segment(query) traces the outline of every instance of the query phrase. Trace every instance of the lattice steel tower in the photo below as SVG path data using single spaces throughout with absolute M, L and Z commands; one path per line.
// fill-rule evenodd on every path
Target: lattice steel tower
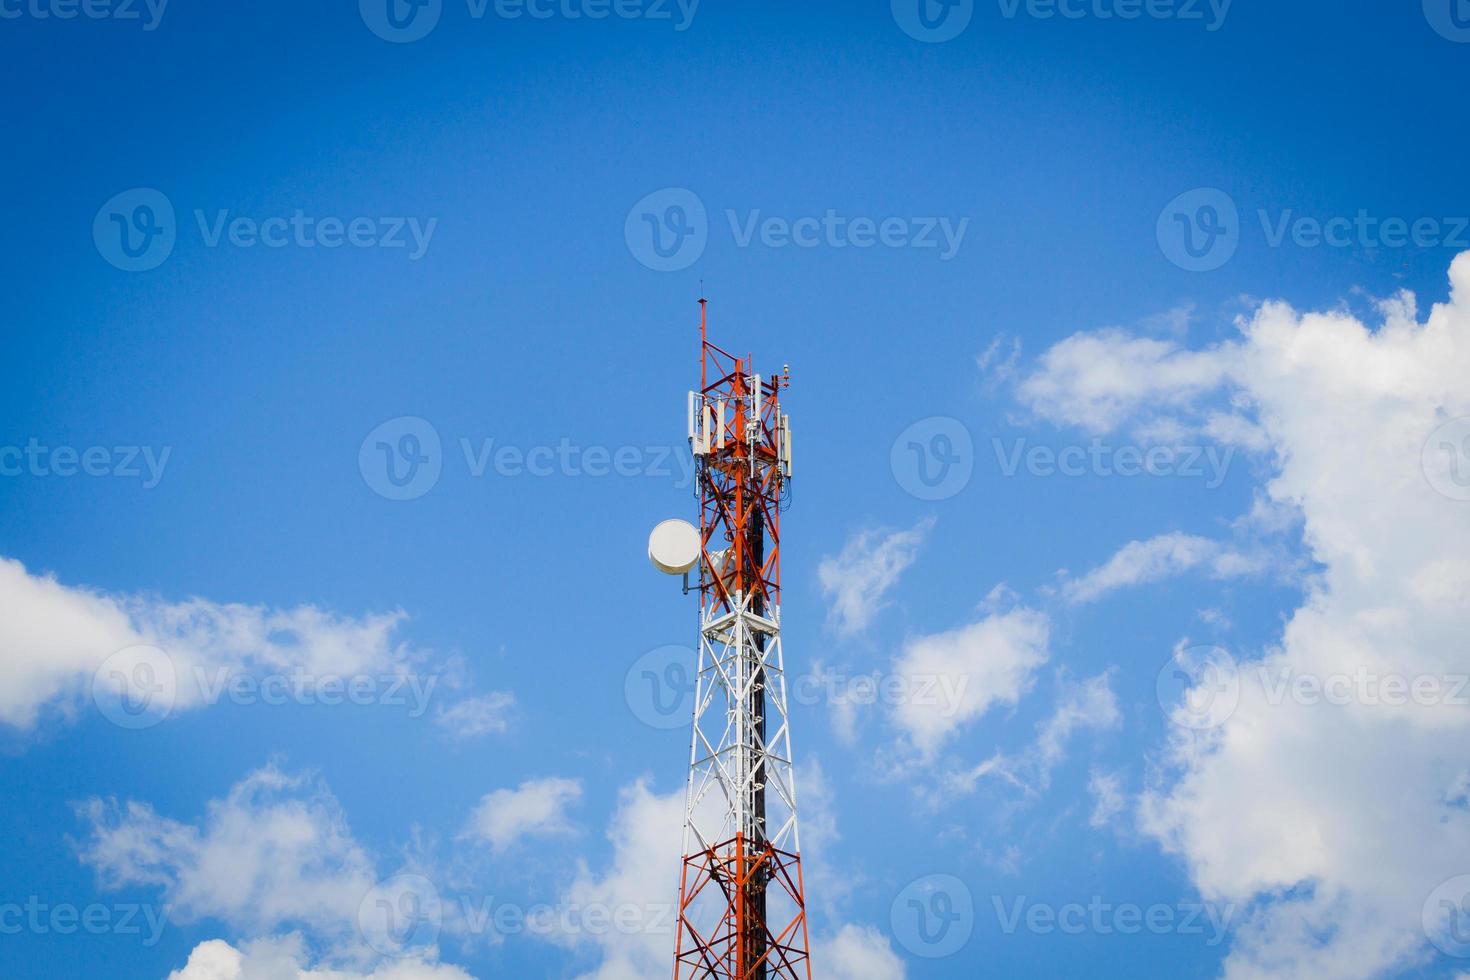
M 699 483 L 698 578 L 700 637 L 685 818 L 675 978 L 737 978 L 741 980 L 810 980 L 811 974 L 781 632 L 780 519 L 792 476 L 791 425 L 781 408 L 781 394 L 789 385 L 789 371 L 769 379 L 751 373 L 751 358 L 737 358 L 707 340 L 707 300 L 700 299 L 701 378 L 699 390 L 688 395 L 688 431 Z

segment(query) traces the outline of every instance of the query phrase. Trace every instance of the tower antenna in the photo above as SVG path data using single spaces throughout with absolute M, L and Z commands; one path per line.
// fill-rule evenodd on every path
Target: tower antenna
M 701 380 L 699 390 L 688 394 L 688 431 L 698 479 L 699 510 L 698 557 L 686 559 L 699 571 L 700 639 L 685 816 L 675 979 L 811 980 L 808 927 L 801 864 L 781 623 L 780 530 L 782 491 L 792 477 L 790 418 L 781 409 L 781 392 L 789 386 L 789 371 L 766 379 L 751 372 L 750 358 L 737 358 L 707 340 L 707 299 L 700 297 Z M 686 560 L 666 527 L 670 543 L 651 543 L 650 554 L 664 571 L 679 571 Z

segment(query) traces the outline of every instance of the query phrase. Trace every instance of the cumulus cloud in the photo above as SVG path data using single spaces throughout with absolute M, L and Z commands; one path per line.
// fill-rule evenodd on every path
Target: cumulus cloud
M 1260 574 L 1270 566 L 1265 556 L 1249 554 L 1208 538 L 1176 532 L 1127 543 L 1106 562 L 1063 586 L 1063 594 L 1067 601 L 1078 604 L 1092 602 L 1120 589 L 1160 581 L 1203 566 L 1215 580 Z
M 250 934 L 263 935 L 284 927 L 307 927 L 317 934 L 341 939 L 352 931 L 361 902 L 377 882 L 373 864 L 353 836 L 338 801 L 320 781 L 267 766 L 246 776 L 222 799 L 211 801 L 199 824 L 184 823 L 159 814 L 147 803 L 92 799 L 80 807 L 82 817 L 90 828 L 80 854 L 107 887 L 158 886 L 176 919 L 187 922 L 211 917 Z
M 79 849 L 82 862 L 94 869 L 104 888 L 149 887 L 158 889 L 173 921 L 185 923 L 214 919 L 244 940 L 200 943 L 170 980 L 471 980 L 465 971 L 438 962 L 436 903 L 433 935 L 415 936 L 411 947 L 399 940 L 385 945 L 372 917 L 371 899 L 407 895 L 393 883 L 379 882 L 372 860 L 352 834 L 340 804 L 321 780 L 268 766 L 246 775 L 223 798 L 210 801 L 197 824 L 162 816 L 146 803 L 92 799 L 78 808 L 88 832 Z M 425 895 L 434 889 L 425 879 Z
M 1231 980 L 1325 976 L 1363 980 L 1412 968 L 1431 953 L 1420 921 L 1425 902 L 1444 879 L 1466 871 L 1451 858 L 1470 854 L 1470 810 L 1463 784 L 1470 708 L 1448 695 L 1427 703 L 1391 703 L 1359 686 L 1345 703 L 1281 695 L 1278 679 L 1304 677 L 1322 682 L 1355 676 L 1448 679 L 1464 673 L 1464 624 L 1470 609 L 1470 505 L 1454 498 L 1467 465 L 1464 440 L 1430 435 L 1470 412 L 1470 253 L 1451 266 L 1452 297 L 1421 321 L 1412 296 L 1381 305 L 1382 322 L 1372 328 L 1346 312 L 1302 313 L 1281 302 L 1266 303 L 1240 322 L 1239 341 L 1193 354 L 1115 334 L 1075 340 L 1044 362 L 1029 394 L 1056 418 L 1091 426 L 1119 425 L 1157 403 L 1173 409 L 1219 385 L 1265 435 L 1274 475 L 1264 489 L 1272 503 L 1300 511 L 1305 550 L 1322 568 L 1271 650 L 1241 663 L 1238 707 L 1213 731 L 1173 733 L 1166 767 L 1139 809 L 1140 825 L 1181 858 L 1203 896 L 1251 910 L 1239 925 L 1223 972 Z M 1087 370 L 1084 359 L 1108 366 L 1073 398 L 1062 389 L 1065 380 Z M 1150 376 L 1162 363 L 1165 381 Z
M 1118 329 L 1075 334 L 1043 353 L 1039 367 L 1018 385 L 1018 398 L 1040 417 L 1054 422 L 1078 426 L 1094 434 L 1109 432 L 1139 420 L 1145 409 L 1187 406 L 1201 395 L 1219 388 L 1232 369 L 1234 350 L 1230 346 L 1197 352 L 1183 349 L 1176 341 L 1134 336 Z
M 874 927 L 848 924 L 830 938 L 817 943 L 813 955 L 815 964 L 819 964 L 820 975 L 835 980 L 904 980 L 907 975 L 904 963 L 894 952 L 888 939 Z
M 147 662 L 145 681 L 167 687 L 169 711 L 187 710 L 218 698 L 232 676 L 268 673 L 309 688 L 328 679 L 364 676 L 421 680 L 417 671 L 424 657 L 395 637 L 405 617 L 401 612 L 356 617 L 342 616 L 308 605 L 284 609 L 192 599 L 171 603 L 147 596 L 115 594 L 64 585 L 52 577 L 32 574 L 20 562 L 0 557 L 0 605 L 7 613 L 0 621 L 0 723 L 22 731 L 32 729 L 44 708 L 73 712 L 90 691 L 94 676 L 120 680 L 122 694 L 139 695 L 139 662 Z M 157 648 L 141 660 L 131 652 L 142 648 Z M 430 689 L 419 687 L 414 690 L 425 700 Z
M 368 971 L 309 966 L 310 958 L 304 941 L 298 933 L 244 943 L 238 948 L 222 940 L 210 940 L 196 946 L 184 967 L 169 974 L 166 980 L 475 980 L 470 974 L 457 967 L 418 957 L 393 960 L 379 964 Z
M 1046 616 L 1021 606 L 1010 611 L 991 613 L 977 622 L 950 631 L 910 638 L 892 667 L 908 694 L 894 706 L 893 718 L 922 757 L 932 758 L 952 735 L 997 705 L 1015 705 L 1032 684 L 1035 670 L 1047 661 L 1049 654 L 1050 624 Z
M 864 530 L 851 537 L 837 556 L 825 557 L 818 566 L 818 581 L 822 592 L 831 602 L 829 622 L 839 635 L 849 637 L 866 630 L 882 607 L 884 597 L 915 559 L 935 521 L 929 517 L 908 530 L 894 531 Z
M 644 779 L 622 789 L 617 807 L 606 834 L 614 848 L 610 866 L 599 875 L 584 863 L 562 901 L 568 907 L 605 909 L 636 923 L 637 928 L 560 933 L 549 938 L 564 944 L 596 950 L 600 961 L 591 971 L 581 974 L 579 980 L 638 980 L 671 972 L 677 927 L 678 857 L 671 855 L 671 844 L 682 839 L 685 789 L 666 794 L 655 794 Z
M 582 796 L 581 781 L 561 778 L 544 778 L 524 781 L 517 789 L 500 789 L 485 795 L 474 810 L 465 831 L 465 836 L 487 842 L 497 852 L 505 850 L 525 837 L 562 835 L 574 832 L 565 812 Z

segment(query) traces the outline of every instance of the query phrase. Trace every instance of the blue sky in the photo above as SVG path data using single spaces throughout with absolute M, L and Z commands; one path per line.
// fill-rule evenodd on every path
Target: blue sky
M 791 373 L 797 473 L 784 544 L 787 666 L 808 683 L 793 710 L 818 977 L 1456 977 L 1465 967 L 1470 858 L 1463 649 L 1469 468 L 1470 266 L 1463 170 L 1470 14 L 1463 3 L 1079 3 L 908 3 L 622 3 L 471 3 L 387 4 L 101 4 L 0 0 L 6 288 L 0 389 L 0 831 L 10 843 L 0 881 L 0 976 L 277 980 L 333 968 L 352 978 L 635 977 L 667 969 L 657 905 L 674 900 L 687 733 L 642 672 L 662 677 L 697 635 L 695 605 L 646 565 L 645 535 L 659 519 L 695 516 L 682 443 L 684 394 L 695 382 L 700 289 L 717 341 Z M 637 928 L 494 929 L 471 914 L 485 907 L 634 910 Z M 385 940 L 372 911 L 407 891 L 432 905 L 427 931 Z M 105 680 L 168 675 L 168 710 L 127 711 Z M 1407 704 L 1384 703 L 1384 677 L 1428 685 Z M 867 675 L 890 693 L 853 705 L 853 683 Z M 1311 693 L 1354 676 L 1340 705 Z

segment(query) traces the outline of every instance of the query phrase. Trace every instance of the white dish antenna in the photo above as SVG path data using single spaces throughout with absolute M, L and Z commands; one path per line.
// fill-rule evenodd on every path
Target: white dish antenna
M 682 520 L 672 519 L 658 524 L 650 534 L 648 552 L 651 563 L 662 572 L 671 575 L 682 575 L 690 571 L 698 564 L 701 550 L 700 532 L 690 523 Z

